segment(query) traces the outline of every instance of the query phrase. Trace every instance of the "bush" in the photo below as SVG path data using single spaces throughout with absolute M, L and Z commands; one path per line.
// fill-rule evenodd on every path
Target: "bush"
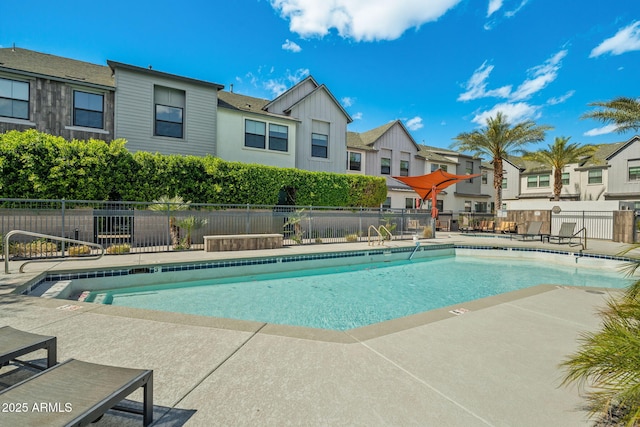
M 11 244 L 9 250 L 11 254 L 21 257 L 28 257 L 36 255 L 53 255 L 57 253 L 58 249 L 55 243 L 42 240 L 41 239 L 26 243 L 15 243 Z
M 128 244 L 118 244 L 110 246 L 106 249 L 106 254 L 125 254 L 130 252 L 130 245 Z
M 295 189 L 295 201 L 296 205 L 351 207 L 377 207 L 385 200 L 387 192 L 385 178 L 359 175 L 317 172 L 225 161 L 211 156 L 204 157 L 154 154 L 147 152 L 130 153 L 125 147 L 125 140 L 115 140 L 109 143 L 99 140 L 73 141 L 32 130 L 22 132 L 12 131 L 0 135 L 0 194 L 6 198 L 60 199 L 74 200 L 151 201 L 165 195 L 172 196 L 179 195 L 195 203 L 245 204 L 276 205 L 282 188 Z
M 91 250 L 89 246 L 85 245 L 82 245 L 78 246 L 70 246 L 68 249 L 69 256 L 78 256 L 87 255 L 91 253 Z
M 357 242 L 358 240 L 358 234 L 354 233 L 350 234 L 347 234 L 345 237 L 346 241 L 349 242 Z

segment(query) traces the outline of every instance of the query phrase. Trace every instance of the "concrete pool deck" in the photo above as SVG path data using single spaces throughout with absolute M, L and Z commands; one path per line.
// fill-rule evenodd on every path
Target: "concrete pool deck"
M 90 362 L 154 370 L 154 425 L 170 426 L 251 425 L 364 425 L 479 426 L 590 426 L 579 392 L 573 387 L 559 387 L 563 373 L 557 365 L 576 349 L 580 332 L 597 330 L 600 322 L 596 310 L 604 304 L 607 292 L 554 286 L 544 286 L 460 305 L 470 310 L 459 317 L 441 309 L 382 325 L 375 334 L 365 329 L 332 333 L 253 322 L 234 321 L 21 296 L 9 293 L 17 283 L 42 271 L 129 265 L 143 265 L 243 257 L 367 249 L 367 243 L 327 245 L 308 245 L 261 251 L 210 253 L 204 251 L 110 256 L 95 262 L 56 262 L 27 265 L 25 274 L 0 275 L 0 325 L 58 337 L 58 360 L 74 358 Z M 564 250 L 580 249 L 554 244 L 483 237 L 441 232 L 430 242 L 496 246 L 520 246 Z M 585 252 L 615 255 L 629 245 L 593 240 Z M 96 426 L 140 425 L 141 418 L 108 413 Z M 25 373 L 24 369 L 0 369 L 0 390 Z M 385 247 L 415 245 L 410 241 L 391 241 Z M 11 272 L 17 272 L 19 264 L 11 262 Z M 141 395 L 134 394 L 131 399 L 141 401 Z M 34 358 L 45 357 L 43 352 L 34 354 Z

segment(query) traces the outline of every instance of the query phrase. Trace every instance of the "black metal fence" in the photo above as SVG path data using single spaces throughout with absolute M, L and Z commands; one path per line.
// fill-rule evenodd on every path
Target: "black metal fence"
M 100 244 L 107 249 L 107 253 L 146 252 L 160 252 L 190 249 L 202 249 L 204 242 L 203 236 L 220 235 L 277 233 L 284 234 L 284 244 L 313 244 L 347 242 L 367 240 L 370 233 L 377 239 L 377 232 L 370 227 L 380 229 L 381 224 L 392 233 L 394 239 L 408 239 L 431 224 L 430 210 L 352 208 L 300 206 L 233 205 L 186 203 L 109 202 L 105 201 L 55 200 L 0 199 L 0 236 L 14 230 L 23 230 Z M 65 248 L 51 242 L 35 242 L 26 237 L 16 236 L 15 246 L 10 251 L 14 256 L 35 257 L 56 252 L 61 256 L 70 251 L 82 251 L 86 248 Z

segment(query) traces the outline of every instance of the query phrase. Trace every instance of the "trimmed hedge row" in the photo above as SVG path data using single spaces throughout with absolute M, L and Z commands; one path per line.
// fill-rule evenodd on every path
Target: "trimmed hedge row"
M 386 199 L 386 186 L 384 178 L 344 174 L 317 172 L 225 161 L 211 156 L 204 157 L 154 154 L 146 152 L 131 153 L 126 149 L 124 140 L 115 140 L 109 143 L 99 140 L 73 141 L 32 130 L 22 132 L 12 131 L 0 135 L 0 197 L 8 198 L 149 201 L 165 196 L 180 196 L 195 203 L 248 204 L 276 205 L 281 188 L 294 188 L 296 205 L 331 206 L 352 206 L 377 207 Z

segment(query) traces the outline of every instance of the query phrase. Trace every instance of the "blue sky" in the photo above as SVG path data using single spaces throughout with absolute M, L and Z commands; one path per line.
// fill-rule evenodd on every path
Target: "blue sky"
M 530 0 L 248 0 L 171 2 L 164 0 L 95 2 L 22 0 L 0 4 L 0 47 L 15 46 L 105 65 L 107 59 L 217 83 L 242 94 L 271 99 L 309 74 L 328 87 L 354 119 L 348 130 L 362 132 L 400 118 L 418 143 L 448 148 L 457 134 L 477 129 L 498 110 L 503 111 L 513 123 L 528 119 L 554 127 L 543 146 L 558 136 L 569 136 L 578 143 L 606 143 L 627 140 L 632 134 L 617 134 L 597 121 L 579 119 L 589 109 L 589 102 L 609 100 L 619 96 L 640 97 L 640 0 L 583 0 L 579 1 Z

